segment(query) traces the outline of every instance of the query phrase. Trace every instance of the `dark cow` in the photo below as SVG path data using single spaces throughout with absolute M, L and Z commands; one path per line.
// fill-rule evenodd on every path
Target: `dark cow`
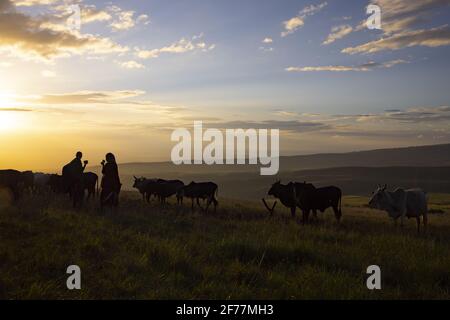
M 95 197 L 96 193 L 96 189 L 98 193 L 98 175 L 92 172 L 85 172 L 82 177 L 83 181 L 84 190 L 87 190 L 88 194 L 87 195 L 87 200 L 89 200 L 91 196 Z
M 276 198 L 280 200 L 282 204 L 291 210 L 291 214 L 294 218 L 295 216 L 296 208 L 297 204 L 295 199 L 295 195 L 293 187 L 291 184 L 285 185 L 284 185 L 280 183 L 282 182 L 278 181 L 277 182 L 273 184 L 268 192 L 268 195 Z M 268 208 L 272 215 L 273 209 L 271 210 Z
M 332 207 L 336 219 L 339 223 L 342 215 L 341 207 L 342 197 L 342 192 L 340 188 L 333 186 L 329 186 L 317 188 L 312 184 L 304 182 L 305 183 L 289 183 L 294 187 L 295 195 L 297 203 L 297 207 L 301 209 L 303 213 L 303 217 L 306 222 L 308 221 L 310 211 L 312 210 L 316 218 L 317 216 L 317 210 L 324 212 L 328 208 Z
M 83 203 L 84 198 L 84 194 L 83 173 L 88 163 L 87 161 L 84 161 L 84 166 L 81 162 L 81 154 L 79 157 L 77 152 L 77 157 L 68 164 L 63 167 L 62 174 L 62 181 L 63 193 L 68 193 L 72 200 L 74 208 L 81 208 Z
M 176 194 L 177 200 L 177 204 L 182 204 L 182 198 L 179 191 L 185 186 L 183 182 L 179 180 L 167 180 L 167 181 L 159 179 L 156 183 L 150 185 L 147 187 L 152 187 L 152 190 L 148 190 L 151 188 L 147 188 L 149 196 L 152 191 L 159 199 L 162 205 L 166 203 L 166 199 Z
M 24 180 L 24 174 L 18 170 L 0 170 L 0 187 L 8 188 L 11 192 L 13 196 L 13 201 L 16 202 L 20 199 L 23 189 L 25 185 L 26 177 Z
M 190 198 L 192 202 L 191 208 L 194 210 L 194 199 L 196 199 L 197 205 L 201 208 L 199 201 L 199 199 L 207 199 L 207 205 L 204 212 L 207 212 L 210 205 L 212 202 L 214 205 L 214 213 L 216 210 L 218 203 L 217 199 L 215 198 L 218 194 L 218 187 L 216 183 L 210 182 L 206 182 L 200 183 L 192 182 L 180 189 L 177 196 L 181 199 L 181 204 L 184 197 Z
M 34 187 L 34 173 L 31 171 L 24 171 L 20 174 L 22 174 L 22 177 L 23 189 L 29 191 L 30 193 L 33 191 Z
M 316 217 L 317 210 L 324 212 L 327 208 L 332 207 L 336 218 L 339 222 L 342 214 L 341 209 L 341 203 L 342 193 L 339 188 L 332 186 L 320 188 L 316 188 L 314 185 L 307 183 L 297 183 L 291 182 L 285 186 L 278 181 L 272 185 L 272 186 L 267 194 L 273 196 L 280 200 L 282 204 L 289 208 L 293 217 L 295 217 L 296 209 L 297 207 L 301 209 L 303 214 L 303 223 L 308 221 L 310 211 L 312 210 Z
M 60 175 L 56 174 L 52 174 L 49 179 L 48 184 L 48 185 L 52 191 L 52 192 L 57 193 L 62 193 L 64 192 L 63 187 L 63 177 Z
M 137 189 L 141 194 L 142 195 L 144 202 L 146 199 L 148 203 L 150 200 L 151 195 L 155 195 L 154 189 L 155 191 L 155 189 L 154 185 L 159 181 L 164 181 L 166 180 L 158 179 L 148 179 L 143 177 L 139 178 L 138 178 L 134 176 L 134 181 L 133 188 Z

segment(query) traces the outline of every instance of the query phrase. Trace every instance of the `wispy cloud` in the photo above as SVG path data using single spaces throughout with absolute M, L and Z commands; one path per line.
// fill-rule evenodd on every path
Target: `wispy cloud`
M 362 71 L 368 71 L 372 70 L 376 68 L 390 68 L 398 64 L 403 64 L 408 62 L 401 59 L 396 59 L 398 60 L 393 60 L 380 63 L 374 62 L 372 61 L 361 65 L 355 66 L 334 65 L 324 66 L 316 66 L 294 67 L 289 67 L 284 70 L 291 72 L 317 72 L 321 71 L 334 72 Z
M 194 36 L 190 39 L 183 38 L 176 42 L 171 44 L 171 45 L 160 48 L 147 50 L 138 48 L 135 48 L 137 57 L 144 59 L 157 58 L 162 54 L 166 53 L 171 54 L 179 54 L 188 52 L 193 51 L 198 51 L 205 52 L 213 50 L 215 48 L 215 44 L 207 44 L 202 40 L 203 34 L 197 35 L 199 36 Z
M 429 28 L 420 27 L 426 22 L 431 22 L 433 17 L 439 14 L 441 10 L 446 10 L 450 4 L 450 0 L 373 0 L 371 3 L 381 6 L 382 12 L 382 27 L 383 33 L 380 39 L 375 40 L 353 47 L 349 47 L 342 50 L 343 53 L 354 54 L 376 53 L 383 51 L 389 51 L 416 46 L 435 47 L 450 45 L 450 28 L 446 25 Z M 361 22 L 353 31 L 359 31 L 365 28 L 365 22 Z
M 146 67 L 144 65 L 133 60 L 128 60 L 130 61 L 116 61 L 117 64 L 121 67 L 127 69 L 142 69 Z
M 47 94 L 40 96 L 30 97 L 26 97 L 19 100 L 21 100 L 32 103 L 47 104 L 110 104 L 119 102 L 122 103 L 125 101 L 128 102 L 132 102 L 124 99 L 133 98 L 144 94 L 146 92 L 139 90 L 119 90 L 117 91 L 82 91 L 70 93 L 54 94 Z
M 284 30 L 281 34 L 282 38 L 288 35 L 293 33 L 303 26 L 306 17 L 309 16 L 313 15 L 323 9 L 327 4 L 327 2 L 323 2 L 323 3 L 316 5 L 311 5 L 304 8 L 297 14 L 297 16 L 291 18 L 283 22 Z
M 330 33 L 327 38 L 322 44 L 327 45 L 332 43 L 339 39 L 340 39 L 351 33 L 353 29 L 350 25 L 340 25 L 332 28 Z
M 398 50 L 407 47 L 419 46 L 436 47 L 450 45 L 450 29 L 447 24 L 440 27 L 429 29 L 423 29 L 411 31 L 400 32 L 388 37 L 366 43 L 355 47 L 344 48 L 341 52 L 350 54 L 363 53 L 374 53 L 386 50 Z
M 114 17 L 113 21 L 110 23 L 110 27 L 111 27 L 113 31 L 119 31 L 128 30 L 136 26 L 137 24 L 141 23 L 146 25 L 150 23 L 150 17 L 146 14 L 142 14 L 136 17 L 136 12 L 131 10 L 124 10 L 117 6 L 113 5 L 107 8 L 107 9 Z

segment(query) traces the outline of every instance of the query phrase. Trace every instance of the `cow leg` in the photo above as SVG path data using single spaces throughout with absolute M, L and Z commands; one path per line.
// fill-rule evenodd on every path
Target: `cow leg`
M 339 222 L 341 217 L 340 214 L 339 210 L 337 206 L 334 206 L 332 207 L 335 215 L 336 220 Z
M 395 228 L 398 228 L 398 218 L 394 218 L 394 224 Z
M 304 224 L 308 223 L 309 219 L 309 215 L 310 209 L 305 209 L 303 210 L 302 211 L 302 215 L 303 213 L 302 220 L 302 224 Z
M 218 205 L 218 201 L 213 197 L 213 200 L 212 198 L 214 205 L 214 213 L 216 213 L 216 210 Z
M 424 215 L 423 213 L 423 219 L 424 231 L 426 234 L 427 230 L 428 218 L 426 212 Z
M 194 210 L 194 198 L 191 198 L 191 209 L 193 213 Z
M 316 220 L 318 220 L 317 211 L 316 209 L 313 209 L 313 212 L 314 220 L 318 221 Z
M 291 212 L 292 219 L 293 218 L 295 218 L 296 212 L 296 207 L 295 206 L 290 208 Z
M 210 205 L 212 201 L 211 198 L 208 198 L 205 210 L 205 213 L 207 213 Z
M 197 202 L 196 200 L 197 204 L 201 210 L 205 211 L 205 209 L 202 209 L 204 208 L 200 205 L 199 200 L 199 198 L 197 198 Z
M 418 216 L 417 218 L 416 216 L 417 228 L 417 232 L 420 233 L 420 216 Z
M 400 225 L 402 229 L 404 226 L 404 222 L 405 212 L 402 212 L 401 214 L 401 218 Z

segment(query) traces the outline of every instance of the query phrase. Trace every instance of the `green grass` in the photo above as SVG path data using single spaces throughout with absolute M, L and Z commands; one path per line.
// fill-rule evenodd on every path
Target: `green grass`
M 430 195 L 431 208 L 443 210 L 446 214 L 430 215 L 428 235 L 416 235 L 415 220 L 409 220 L 405 229 L 396 229 L 386 214 L 368 209 L 365 205 L 368 200 L 360 197 L 348 197 L 344 198 L 343 221 L 337 226 L 331 211 L 319 215 L 319 221 L 304 226 L 291 219 L 289 213 L 278 204 L 275 217 L 269 218 L 261 203 L 221 199 L 220 208 L 216 214 L 191 213 L 190 208 L 178 209 L 173 204 L 163 210 L 156 204 L 144 205 L 134 193 L 128 193 L 123 196 L 120 211 L 101 215 L 93 203 L 80 212 L 72 210 L 69 202 L 61 198 L 51 199 L 36 197 L 25 199 L 15 208 L 4 206 L 0 208 L 0 298 L 7 299 L 81 299 L 104 298 L 133 299 L 402 299 L 450 299 L 450 195 Z M 380 265 L 382 272 L 382 291 L 369 291 L 366 287 L 366 267 L 373 264 Z M 82 272 L 82 290 L 66 290 L 66 267 L 72 264 L 80 265 Z

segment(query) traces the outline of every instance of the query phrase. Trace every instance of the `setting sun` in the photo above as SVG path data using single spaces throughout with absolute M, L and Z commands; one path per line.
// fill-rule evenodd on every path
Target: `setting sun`
M 1 112 L 0 113 L 0 131 L 6 131 L 18 129 L 18 128 L 22 127 L 23 123 L 23 118 L 17 112 L 3 111 Z

